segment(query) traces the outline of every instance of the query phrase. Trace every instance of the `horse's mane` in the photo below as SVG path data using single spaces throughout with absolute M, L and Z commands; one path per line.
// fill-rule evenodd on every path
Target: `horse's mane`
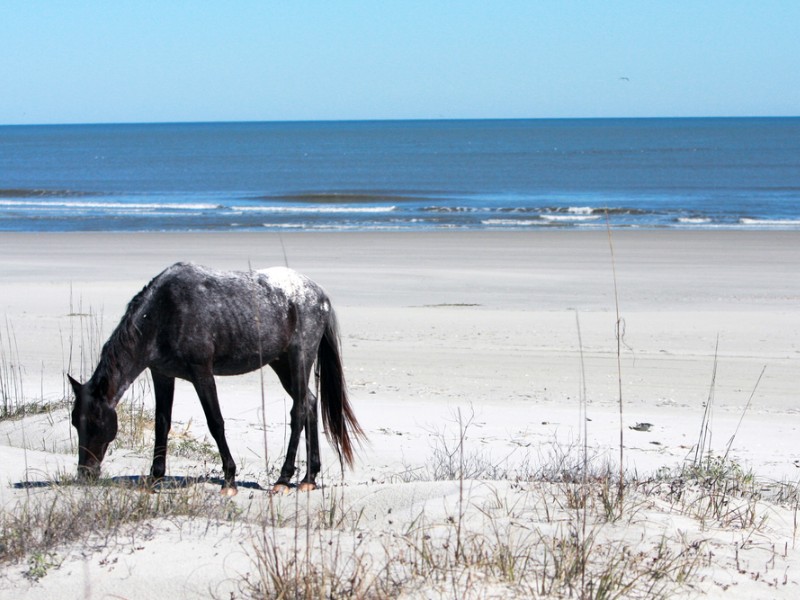
M 136 347 L 141 339 L 142 333 L 137 317 L 140 313 L 140 309 L 145 302 L 154 283 L 158 277 L 151 281 L 137 294 L 131 300 L 128 304 L 126 310 L 119 323 L 102 348 L 99 361 L 92 379 L 98 386 L 108 388 L 109 383 L 113 379 L 112 374 L 116 372 L 126 363 L 130 364 L 134 360 Z M 114 395 L 117 390 L 113 390 L 110 395 Z

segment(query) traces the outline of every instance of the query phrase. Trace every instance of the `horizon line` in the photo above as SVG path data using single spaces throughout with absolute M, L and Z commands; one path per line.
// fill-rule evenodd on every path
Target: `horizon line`
M 25 123 L 1 123 L 0 127 L 96 126 L 159 125 L 202 125 L 225 124 L 275 124 L 350 123 L 465 122 L 493 121 L 497 122 L 520 121 L 606 121 L 635 120 L 704 120 L 717 119 L 721 120 L 784 119 L 798 119 L 800 115 L 724 115 L 702 116 L 622 116 L 600 117 L 430 117 L 408 118 L 362 118 L 328 119 L 232 119 L 215 120 L 115 121 L 80 121 Z

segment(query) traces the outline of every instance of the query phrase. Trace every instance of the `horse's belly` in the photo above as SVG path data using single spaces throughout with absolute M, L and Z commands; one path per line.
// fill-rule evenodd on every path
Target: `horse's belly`
M 232 362 L 228 360 L 217 361 L 213 365 L 213 374 L 221 376 L 232 376 L 245 374 L 256 370 L 267 364 L 257 357 L 255 357 L 247 360 Z
M 279 357 L 283 350 L 283 345 L 264 344 L 260 350 L 257 344 L 244 344 L 232 347 L 229 343 L 224 349 L 217 347 L 212 364 L 213 374 L 218 375 L 239 375 L 251 372 L 258 369 Z

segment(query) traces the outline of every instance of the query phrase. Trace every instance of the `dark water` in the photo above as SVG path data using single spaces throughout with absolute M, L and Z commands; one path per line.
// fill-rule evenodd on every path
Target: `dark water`
M 347 230 L 461 228 L 479 229 L 576 228 L 605 227 L 607 210 L 612 227 L 800 229 L 800 118 L 728 119 L 644 119 L 171 124 L 0 127 L 0 231 L 312 229 Z

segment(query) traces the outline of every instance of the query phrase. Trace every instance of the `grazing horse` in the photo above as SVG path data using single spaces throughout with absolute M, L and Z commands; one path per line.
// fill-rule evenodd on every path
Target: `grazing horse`
M 248 272 L 219 272 L 192 264 L 177 263 L 156 276 L 130 302 L 123 318 L 102 349 L 98 365 L 89 381 L 83 384 L 68 376 L 76 397 L 71 419 L 79 434 L 78 475 L 96 479 L 107 448 L 117 435 L 116 407 L 126 389 L 143 370 L 150 368 L 155 396 L 155 442 L 151 476 L 156 481 L 165 476 L 167 439 L 170 428 L 175 378 L 189 380 L 195 388 L 222 459 L 224 478 L 221 494 L 236 495 L 236 466 L 226 441 L 214 376 L 244 374 L 269 364 L 292 399 L 291 432 L 284 464 L 272 491 L 287 492 L 295 469 L 295 460 L 301 431 L 305 428 L 308 467 L 299 489 L 313 490 L 320 467 L 316 396 L 309 388 L 310 369 L 315 362 L 323 426 L 342 463 L 353 464 L 353 438 L 364 437 L 348 400 L 340 355 L 339 339 L 334 312 L 326 293 L 313 281 L 290 269 L 280 267 Z

